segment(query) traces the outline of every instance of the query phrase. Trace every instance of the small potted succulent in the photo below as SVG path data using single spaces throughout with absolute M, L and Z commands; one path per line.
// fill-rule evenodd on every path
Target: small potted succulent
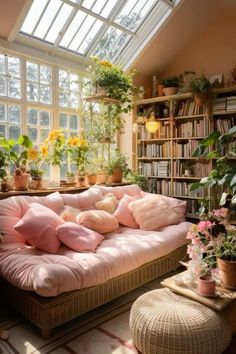
M 110 182 L 113 183 L 118 183 L 122 182 L 123 174 L 126 175 L 129 171 L 127 161 L 128 158 L 122 153 L 117 149 L 116 149 L 113 154 L 109 164 L 108 167 L 108 175 L 110 175 Z
M 178 88 L 179 86 L 180 80 L 178 76 L 174 76 L 167 78 L 163 80 L 164 87 L 163 91 L 165 96 L 172 95 L 173 95 L 177 93 L 178 92 Z

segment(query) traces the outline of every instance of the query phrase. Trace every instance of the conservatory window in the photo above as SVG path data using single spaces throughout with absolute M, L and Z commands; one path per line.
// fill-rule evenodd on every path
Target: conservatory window
M 21 97 L 21 63 L 19 58 L 18 57 L 3 55 L 5 54 L 0 54 L 0 96 L 3 96 L 16 99 L 20 99 Z
M 21 134 L 21 124 L 22 120 L 21 115 L 21 106 L 17 105 L 5 104 L 0 103 L 0 137 L 4 137 L 7 139 L 18 139 L 18 138 Z
M 52 88 L 51 84 L 52 80 L 52 71 L 50 66 L 39 64 L 30 61 L 26 61 L 26 72 L 27 88 L 26 86 L 27 92 L 27 99 L 28 101 L 44 103 L 45 104 L 52 104 Z

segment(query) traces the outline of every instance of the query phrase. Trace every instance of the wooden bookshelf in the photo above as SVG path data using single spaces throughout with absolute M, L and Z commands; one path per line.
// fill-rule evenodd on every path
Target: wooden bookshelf
M 232 126 L 236 125 L 236 86 L 232 87 L 214 90 L 215 94 L 215 98 L 210 109 L 207 107 L 197 107 L 190 93 L 180 94 L 170 96 L 156 97 L 136 101 L 134 107 L 134 122 L 142 122 L 139 127 L 136 137 L 135 149 L 136 157 L 136 168 L 138 172 L 148 178 L 150 187 L 152 192 L 174 196 L 178 198 L 186 199 L 188 204 L 187 214 L 191 219 L 198 218 L 199 201 L 203 198 L 208 196 L 208 192 L 195 193 L 189 192 L 190 184 L 197 181 L 209 174 L 214 165 L 214 159 L 210 161 L 193 157 L 192 154 L 199 142 L 215 130 L 219 130 L 221 134 L 229 130 Z M 154 112 L 157 120 L 161 123 L 160 131 L 154 133 L 148 133 L 145 127 L 145 118 L 150 112 Z M 192 161 L 193 176 L 185 176 L 184 169 Z M 164 116 L 164 110 L 168 109 L 168 117 Z

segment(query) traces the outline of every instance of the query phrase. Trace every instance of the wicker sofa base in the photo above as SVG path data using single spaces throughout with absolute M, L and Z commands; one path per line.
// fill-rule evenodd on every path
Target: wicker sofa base
M 41 329 L 43 337 L 50 337 L 52 329 L 85 313 L 137 288 L 142 285 L 177 268 L 181 259 L 186 255 L 186 245 L 174 251 L 169 254 L 148 263 L 134 270 L 112 279 L 102 284 L 83 289 L 70 292 L 64 293 L 55 297 L 49 298 L 42 297 L 33 292 L 24 291 L 11 285 L 11 284 L 3 280 L 0 283 L 0 293 L 6 302 L 12 306 Z

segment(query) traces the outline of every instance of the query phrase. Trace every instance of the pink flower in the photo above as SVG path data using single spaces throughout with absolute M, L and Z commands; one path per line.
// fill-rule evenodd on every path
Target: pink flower
M 228 208 L 219 208 L 221 209 L 217 209 L 213 211 L 213 215 L 223 217 L 225 218 L 227 216 L 228 212 Z
M 197 226 L 197 230 L 200 232 L 204 231 L 204 230 L 212 227 L 213 225 L 213 223 L 212 222 L 207 220 L 208 221 L 200 221 L 198 225 Z

